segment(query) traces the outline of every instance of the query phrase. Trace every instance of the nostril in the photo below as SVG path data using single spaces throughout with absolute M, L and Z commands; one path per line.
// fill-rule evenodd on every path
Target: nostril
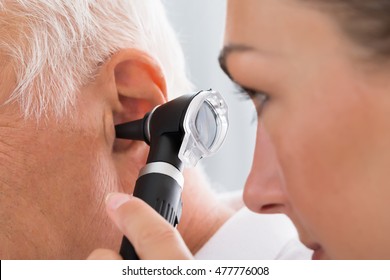
M 283 213 L 282 208 L 283 210 L 283 205 L 281 204 L 265 204 L 267 205 L 263 205 L 260 209 L 260 213 L 267 214 L 272 214 Z

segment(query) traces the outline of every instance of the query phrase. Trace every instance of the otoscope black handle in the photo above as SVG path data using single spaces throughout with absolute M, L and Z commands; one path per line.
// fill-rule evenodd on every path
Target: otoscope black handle
M 173 178 L 167 175 L 159 173 L 150 173 L 141 176 L 137 179 L 133 195 L 143 200 L 153 208 L 172 225 L 176 226 L 180 220 L 182 204 L 181 200 L 182 186 Z M 139 259 L 132 245 L 124 235 L 120 250 L 120 255 L 126 260 L 135 260 Z

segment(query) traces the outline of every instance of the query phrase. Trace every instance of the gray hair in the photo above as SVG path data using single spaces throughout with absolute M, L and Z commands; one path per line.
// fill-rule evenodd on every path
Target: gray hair
M 166 17 L 162 3 L 158 0 L 79 0 L 75 1 L 59 0 L 0 0 L 0 55 L 6 57 L 6 64 L 11 66 L 16 76 L 16 84 L 9 96 L 7 103 L 17 101 L 20 105 L 24 117 L 34 116 L 38 118 L 51 112 L 57 117 L 65 116 L 76 101 L 76 96 L 81 87 L 86 84 L 94 78 L 100 65 L 115 52 L 121 49 L 130 47 L 139 49 L 149 54 L 159 62 L 167 81 L 168 92 L 171 98 L 190 89 L 191 85 L 185 76 L 185 66 L 181 48 L 173 31 Z

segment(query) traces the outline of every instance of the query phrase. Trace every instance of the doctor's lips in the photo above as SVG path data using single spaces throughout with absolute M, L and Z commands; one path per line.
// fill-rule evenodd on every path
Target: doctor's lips
M 322 248 L 319 244 L 315 243 L 309 243 L 311 244 L 303 243 L 305 246 L 311 250 L 313 250 L 312 260 L 320 260 L 325 259 L 325 254 Z

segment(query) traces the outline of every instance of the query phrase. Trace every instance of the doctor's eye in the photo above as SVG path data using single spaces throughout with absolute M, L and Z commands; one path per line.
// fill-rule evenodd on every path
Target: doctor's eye
M 257 116 L 260 117 L 263 110 L 266 104 L 269 100 L 269 95 L 266 93 L 262 91 L 252 89 L 244 87 L 241 86 L 236 84 L 237 92 L 239 94 L 245 99 L 251 99 L 253 102 L 255 106 L 257 112 Z

